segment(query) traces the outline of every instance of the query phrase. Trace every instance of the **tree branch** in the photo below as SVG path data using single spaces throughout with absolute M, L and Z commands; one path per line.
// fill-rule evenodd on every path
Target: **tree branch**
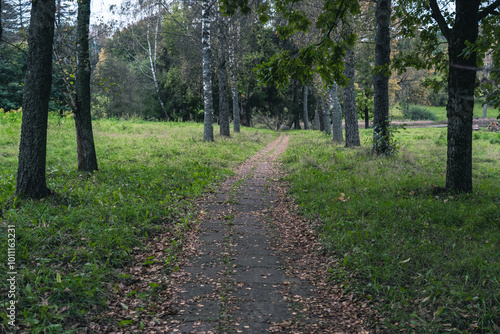
M 500 7 L 500 0 L 497 0 L 491 4 L 478 14 L 478 21 L 480 21 L 487 16 L 494 13 L 497 8 Z
M 449 28 L 447 23 L 440 10 L 436 0 L 430 0 L 429 3 L 432 10 L 432 16 L 436 21 L 444 37 L 448 40 L 449 40 L 450 32 L 450 28 Z

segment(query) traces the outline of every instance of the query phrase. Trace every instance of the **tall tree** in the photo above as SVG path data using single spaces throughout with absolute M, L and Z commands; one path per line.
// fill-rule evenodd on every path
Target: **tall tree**
M 227 88 L 227 55 L 226 57 L 227 49 L 227 27 L 225 19 L 219 11 L 218 14 L 219 33 L 218 38 L 219 45 L 218 46 L 218 64 L 219 86 L 219 107 L 220 129 L 220 135 L 230 137 L 229 116 L 229 108 Z
M 212 82 L 211 59 L 210 30 L 210 26 L 212 19 L 212 15 L 211 15 L 213 0 L 202 0 L 202 35 L 203 57 L 203 82 L 204 104 L 204 128 L 203 141 L 214 141 L 213 128 L 213 99 Z
M 54 30 L 55 0 L 37 0 L 32 3 L 28 42 L 29 47 L 26 76 L 24 84 L 23 111 L 17 178 L 16 193 L 22 196 L 33 198 L 41 198 L 49 195 L 50 191 L 46 184 L 46 153 L 48 110 L 49 99 L 52 80 L 52 50 Z
M 345 69 L 344 74 L 349 80 L 348 85 L 344 88 L 343 92 L 345 127 L 345 136 L 346 140 L 345 147 L 360 146 L 360 141 L 358 125 L 358 121 L 356 103 L 356 94 L 354 85 L 355 73 L 355 53 L 353 47 L 348 47 L 346 51 L 345 62 Z M 345 28 L 348 35 L 352 34 L 352 29 L 349 23 L 347 23 Z
M 375 55 L 375 73 L 373 78 L 374 82 L 374 120 L 373 143 L 373 151 L 378 154 L 386 154 L 390 153 L 389 128 L 389 82 L 390 72 L 389 68 L 390 62 L 390 20 L 392 8 L 391 0 L 377 0 L 376 13 L 375 12 L 376 22 Z
M 234 19 L 230 19 L 229 26 L 230 35 L 231 37 L 229 43 L 229 61 L 231 81 L 231 90 L 233 109 L 233 132 L 240 132 L 240 119 L 239 100 L 239 96 L 237 86 L 237 80 L 236 57 L 236 53 L 235 51 L 239 33 L 239 27 Z
M 76 80 L 76 101 L 77 107 L 74 111 L 74 115 L 76 132 L 78 159 L 78 170 L 87 171 L 94 171 L 98 169 L 96 153 L 92 128 L 91 111 L 91 98 L 90 87 L 91 71 L 89 49 L 89 30 L 91 6 L 91 0 L 78 0 L 77 31 L 77 57 Z
M 477 46 L 480 23 L 482 32 L 490 30 L 491 25 L 498 26 L 498 19 L 490 20 L 493 14 L 498 14 L 497 10 L 500 6 L 500 0 L 491 1 L 469 0 L 456 0 L 454 8 L 450 8 L 446 2 L 434 0 L 425 1 L 417 0 L 406 0 L 401 2 L 398 8 L 398 14 L 402 19 L 402 23 L 408 34 L 413 34 L 416 26 L 426 26 L 427 33 L 422 37 L 423 45 L 418 51 L 418 55 L 428 57 L 427 62 L 439 69 L 445 69 L 448 74 L 448 100 L 447 107 L 448 129 L 446 187 L 459 192 L 472 192 L 472 125 L 478 56 L 484 54 L 484 47 L 491 48 L 484 39 Z M 435 46 L 439 44 L 439 35 L 443 35 L 448 43 L 447 58 L 444 52 L 438 53 L 434 52 Z M 403 65 L 416 65 L 402 62 Z M 425 67 L 421 63 L 416 66 Z M 429 25 L 433 20 L 435 25 Z M 419 59 L 417 56 L 409 59 Z

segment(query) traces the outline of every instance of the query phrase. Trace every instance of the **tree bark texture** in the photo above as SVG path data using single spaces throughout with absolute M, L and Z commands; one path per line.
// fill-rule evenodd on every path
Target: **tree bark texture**
M 17 178 L 16 194 L 31 198 L 41 198 L 49 195 L 50 191 L 46 184 L 46 155 L 48 108 L 52 79 L 52 50 L 54 31 L 55 0 L 37 0 L 32 3 L 31 16 L 28 41 L 28 55 L 22 107 L 23 109 Z
M 202 0 L 202 37 L 203 59 L 203 81 L 204 103 L 204 128 L 203 141 L 214 141 L 213 126 L 213 95 L 212 82 L 211 59 L 210 30 L 210 25 L 212 20 L 211 13 L 211 4 L 210 0 Z
M 229 114 L 229 106 L 227 90 L 227 60 L 226 56 L 227 48 L 226 37 L 227 33 L 226 28 L 226 23 L 224 18 L 219 11 L 219 34 L 218 39 L 219 43 L 218 62 L 219 67 L 218 71 L 219 79 L 219 106 L 220 128 L 220 135 L 230 137 Z
M 324 130 L 330 137 L 332 134 L 332 125 L 330 115 L 331 111 L 329 107 L 329 103 L 326 101 L 325 100 L 323 111 L 324 126 Z
M 475 52 L 468 57 L 461 56 L 467 42 L 474 43 L 478 36 L 478 15 L 479 1 L 456 1 L 456 19 L 454 27 L 449 34 L 449 56 L 448 99 L 447 109 L 448 127 L 447 141 L 448 139 L 447 160 L 446 187 L 461 192 L 472 192 L 472 126 L 474 102 L 474 94 L 477 66 L 477 56 Z
M 374 116 L 373 149 L 376 154 L 385 154 L 390 149 L 388 125 L 389 127 L 389 75 L 388 75 L 390 60 L 390 27 L 391 5 L 391 0 L 378 0 L 376 7 L 376 27 L 375 50 L 375 66 L 378 70 L 373 79 L 374 85 Z
M 306 85 L 304 85 L 303 90 L 303 116 L 304 128 L 305 130 L 309 130 L 310 129 L 309 124 L 308 105 L 308 86 Z
M 345 68 L 344 75 L 350 79 L 349 85 L 345 87 L 343 91 L 345 126 L 345 147 L 360 146 L 360 141 L 358 125 L 358 119 L 356 105 L 356 98 L 354 85 L 355 63 L 355 55 L 353 49 L 349 48 L 346 52 L 345 61 Z
M 237 86 L 237 72 L 236 68 L 235 47 L 237 39 L 236 36 L 230 40 L 229 45 L 229 61 L 231 81 L 231 88 L 233 107 L 233 132 L 240 132 L 240 117 L 239 102 Z M 230 28 L 230 36 L 233 29 L 233 24 L 230 20 L 229 30 Z
M 320 128 L 320 119 L 319 114 L 316 110 L 313 121 L 313 130 L 319 130 Z
M 329 106 L 328 110 L 331 110 L 332 116 L 332 128 L 333 126 L 332 132 L 333 136 L 332 137 L 335 142 L 343 142 L 342 116 L 342 112 L 340 103 L 338 97 L 338 86 L 335 81 L 334 84 L 330 87 L 328 92 L 329 100 Z
M 85 171 L 94 171 L 98 169 L 96 153 L 92 128 L 91 113 L 91 95 L 90 88 L 91 72 L 89 50 L 89 28 L 91 4 L 91 0 L 79 0 L 78 5 L 77 28 L 77 71 L 76 75 L 77 107 L 74 112 L 77 144 L 78 166 L 78 170 Z

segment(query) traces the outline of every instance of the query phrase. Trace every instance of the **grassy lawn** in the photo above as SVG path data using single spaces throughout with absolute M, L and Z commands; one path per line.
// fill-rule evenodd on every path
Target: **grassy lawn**
M 446 112 L 446 106 L 422 106 L 435 114 L 437 118 L 436 121 L 444 121 L 447 119 Z M 483 118 L 483 110 L 482 101 L 476 99 L 474 106 L 474 118 Z M 393 107 L 390 112 L 394 119 L 402 120 L 403 116 L 402 111 Z M 491 107 L 488 107 L 487 114 L 487 118 L 496 118 L 500 113 L 500 111 Z
M 318 132 L 293 132 L 288 150 L 281 159 L 290 174 L 291 192 L 303 214 L 322 221 L 319 233 L 326 248 L 337 261 L 337 265 L 330 268 L 331 280 L 360 296 L 371 299 L 389 330 L 422 333 L 453 332 L 500 332 L 500 133 L 474 132 L 474 194 L 438 193 L 435 186 L 444 186 L 446 163 L 446 129 L 428 128 L 403 130 L 397 137 L 402 147 L 399 154 L 392 158 L 379 158 L 370 154 L 371 131 L 361 130 L 363 148 L 346 149 Z
M 216 143 L 204 143 L 202 139 L 203 125 L 188 123 L 149 123 L 138 121 L 98 120 L 93 123 L 100 170 L 92 174 L 77 172 L 76 167 L 77 162 L 74 123 L 72 118 L 49 117 L 47 169 L 47 184 L 59 195 L 41 200 L 19 200 L 14 196 L 21 120 L 21 113 L 1 113 L 0 118 L 0 232 L 1 256 L 0 288 L 3 296 L 7 296 L 7 225 L 15 225 L 16 238 L 17 302 L 17 324 L 33 333 L 66 331 L 77 323 L 84 327 L 105 307 L 106 299 L 124 279 L 120 269 L 133 263 L 135 250 L 148 250 L 148 244 L 160 231 L 171 235 L 170 245 L 164 252 L 165 272 L 175 267 L 175 258 L 182 244 L 184 231 L 189 228 L 194 212 L 191 201 L 232 173 L 231 169 L 262 148 L 277 136 L 276 132 L 243 128 L 241 134 L 235 134 L 229 139 L 216 136 Z M 8 332 L 6 313 L 4 306 L 0 310 L 0 332 Z

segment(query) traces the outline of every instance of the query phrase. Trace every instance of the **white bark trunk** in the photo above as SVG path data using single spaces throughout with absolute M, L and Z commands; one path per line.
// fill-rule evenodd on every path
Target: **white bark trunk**
M 203 57 L 203 80 L 204 102 L 204 128 L 203 141 L 214 141 L 213 126 L 213 100 L 212 83 L 211 60 L 210 35 L 211 13 L 212 4 L 210 0 L 202 0 L 202 35 Z

